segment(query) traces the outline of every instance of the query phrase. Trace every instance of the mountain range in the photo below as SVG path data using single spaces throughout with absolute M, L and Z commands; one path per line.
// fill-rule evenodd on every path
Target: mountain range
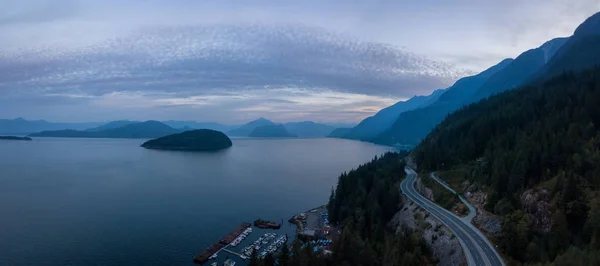
M 147 122 L 131 123 L 119 127 L 107 126 L 103 129 L 83 130 L 85 131 L 66 129 L 68 130 L 47 131 L 31 134 L 28 136 L 37 137 L 58 137 L 81 138 L 156 138 L 181 132 L 181 130 L 175 129 L 163 123 L 156 121 L 145 121 Z
M 472 98 L 474 102 L 462 107 L 443 118 L 411 152 L 411 156 L 421 172 L 434 172 L 462 195 L 484 195 L 478 215 L 497 218 L 501 225 L 495 233 L 481 222 L 474 220 L 475 225 L 493 235 L 490 239 L 508 264 L 523 265 L 597 265 L 600 230 L 598 219 L 600 215 L 600 148 L 600 27 L 600 12 L 580 25 L 569 39 L 556 39 L 523 54 L 487 81 Z
M 277 136 L 281 135 L 282 136 L 290 137 L 315 138 L 326 137 L 336 128 L 331 125 L 309 121 L 297 122 L 291 122 L 279 124 L 264 118 L 260 118 L 243 125 L 238 128 L 228 131 L 226 135 L 240 137 L 247 137 L 258 136 L 252 133 L 259 127 L 266 127 L 259 131 L 259 135 L 264 135 L 262 134 Z M 262 130 L 273 131 L 272 133 L 267 133 Z M 280 127 L 276 125 L 282 125 Z
M 257 127 L 254 129 L 252 131 L 249 135 L 249 137 L 266 138 L 290 138 L 297 137 L 297 136 L 289 132 L 283 124 L 273 124 L 271 125 L 266 125 Z
M 595 14 L 580 25 L 570 37 L 552 39 L 539 47 L 526 51 L 514 59 L 506 59 L 478 74 L 462 78 L 440 93 L 439 89 L 425 98 L 430 98 L 433 102 L 405 108 L 414 98 L 405 102 L 401 102 L 382 110 L 376 115 L 363 120 L 360 124 L 341 136 L 344 138 L 359 139 L 387 145 L 416 145 L 438 124 L 449 114 L 463 107 L 499 93 L 533 82 L 542 82 L 547 78 L 561 73 L 565 71 L 576 71 L 592 67 L 600 62 L 600 29 L 600 14 Z M 389 120 L 376 120 L 377 116 L 382 117 L 385 109 L 388 117 L 395 117 L 394 122 L 389 124 Z
M 106 123 L 54 123 L 43 121 L 30 121 L 19 118 L 11 120 L 7 119 L 0 120 L 0 133 L 6 133 L 39 137 L 68 137 L 91 138 L 155 138 L 170 134 L 199 129 L 209 129 L 224 132 L 228 135 L 242 137 L 297 137 L 312 138 L 327 137 L 335 128 L 334 126 L 310 121 L 284 123 L 280 125 L 262 117 L 241 126 L 225 125 L 213 122 L 180 121 L 174 120 L 161 122 L 157 121 L 148 121 L 144 122 L 127 120 L 119 120 Z
M 43 120 L 26 120 L 22 118 L 18 118 L 14 119 L 0 119 L 0 134 L 7 134 L 24 135 L 37 132 L 48 130 L 59 130 L 68 129 L 79 130 L 83 130 L 100 126 L 105 123 L 97 122 L 75 123 L 56 123 L 50 122 Z
M 411 110 L 429 105 L 437 100 L 439 96 L 443 94 L 444 90 L 440 89 L 427 96 L 415 96 L 406 101 L 402 101 L 381 110 L 373 116 L 367 118 L 362 121 L 356 126 L 350 129 L 349 131 L 342 135 L 343 138 L 363 140 L 368 140 L 378 135 L 390 127 L 401 113 Z

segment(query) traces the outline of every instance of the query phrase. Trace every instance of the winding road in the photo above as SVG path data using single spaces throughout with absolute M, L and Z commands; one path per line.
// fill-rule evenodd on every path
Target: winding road
M 407 167 L 405 170 L 407 176 L 400 185 L 402 191 L 408 198 L 416 203 L 447 226 L 457 237 L 465 253 L 468 265 L 480 265 L 503 266 L 505 265 L 501 258 L 492 245 L 483 234 L 470 223 L 470 221 L 474 215 L 474 208 L 470 207 L 470 215 L 465 218 L 461 218 L 446 210 L 422 196 L 414 187 L 417 175 L 415 171 Z M 442 183 L 447 189 L 448 187 Z

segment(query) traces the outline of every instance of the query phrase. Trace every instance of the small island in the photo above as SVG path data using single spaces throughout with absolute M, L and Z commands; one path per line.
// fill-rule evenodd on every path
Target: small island
M 169 135 L 151 140 L 144 143 L 140 146 L 149 149 L 168 150 L 191 151 L 216 151 L 228 148 L 232 146 L 231 139 L 221 132 L 207 129 L 186 131 L 182 133 L 174 134 Z
M 0 140 L 18 140 L 27 141 L 31 141 L 32 139 L 28 137 L 24 137 L 10 136 L 0 136 Z

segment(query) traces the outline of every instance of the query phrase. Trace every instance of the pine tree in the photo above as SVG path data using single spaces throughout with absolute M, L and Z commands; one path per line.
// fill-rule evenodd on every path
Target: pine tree
M 280 266 L 288 266 L 290 265 L 289 260 L 290 262 L 290 251 L 288 246 L 287 243 L 284 243 L 282 247 L 281 252 L 279 256 L 279 260 L 278 261 Z

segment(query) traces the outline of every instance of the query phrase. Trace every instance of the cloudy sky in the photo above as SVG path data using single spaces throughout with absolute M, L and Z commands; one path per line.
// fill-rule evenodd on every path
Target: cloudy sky
M 104 121 L 120 119 L 172 119 L 240 123 L 262 116 L 278 121 L 311 120 L 329 122 L 355 122 L 395 102 L 451 85 L 458 78 L 484 69 L 507 57 L 513 57 L 554 37 L 570 35 L 578 24 L 600 9 L 600 0 L 565 1 L 561 0 L 436 0 L 407 1 L 397 0 L 304 0 L 300 1 L 234 0 L 0 0 L 0 118 L 20 117 L 58 121 Z

